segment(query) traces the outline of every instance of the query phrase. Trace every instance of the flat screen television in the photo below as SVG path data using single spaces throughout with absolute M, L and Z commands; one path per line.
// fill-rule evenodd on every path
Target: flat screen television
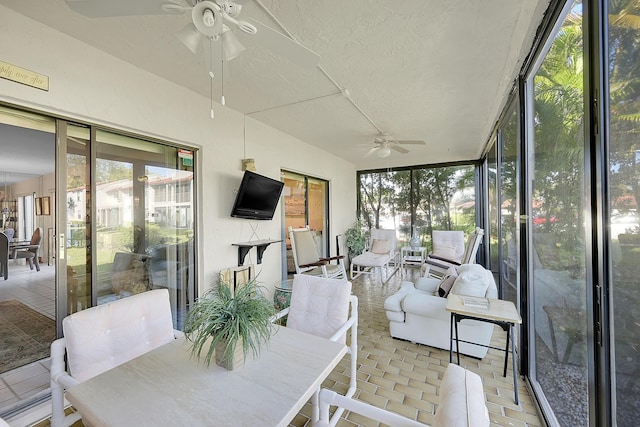
M 231 217 L 260 220 L 268 220 L 272 219 L 283 189 L 284 183 L 262 175 L 249 171 L 245 171 L 231 213 Z

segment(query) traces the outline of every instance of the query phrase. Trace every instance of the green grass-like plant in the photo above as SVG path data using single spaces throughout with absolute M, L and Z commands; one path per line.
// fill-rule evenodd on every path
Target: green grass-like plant
M 257 357 L 263 345 L 267 345 L 272 334 L 274 326 L 270 319 L 275 313 L 274 304 L 263 296 L 259 287 L 254 280 L 237 289 L 234 295 L 229 284 L 219 280 L 213 287 L 197 300 L 187 316 L 184 329 L 186 338 L 192 342 L 192 355 L 200 359 L 206 343 L 210 343 L 203 360 L 209 366 L 216 347 L 220 342 L 227 344 L 223 356 L 228 368 L 231 362 L 238 343 L 242 343 L 245 361 L 249 350 Z

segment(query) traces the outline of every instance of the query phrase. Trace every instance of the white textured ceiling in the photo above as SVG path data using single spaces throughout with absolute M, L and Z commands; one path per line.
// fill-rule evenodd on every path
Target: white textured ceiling
M 348 160 L 361 169 L 478 159 L 530 46 L 549 0 L 261 0 L 262 4 L 304 45 L 320 55 L 320 68 L 303 68 L 262 47 L 248 36 L 241 38 L 248 50 L 229 63 L 224 89 L 227 106 Z M 63 0 L 0 0 L 1 4 L 128 62 L 208 97 L 210 89 L 204 58 L 188 51 L 173 35 L 189 22 L 189 16 L 154 15 L 105 18 L 88 18 L 71 11 Z M 424 140 L 427 146 L 408 146 L 409 154 L 393 152 L 388 158 L 364 157 L 369 148 L 362 145 L 373 141 L 379 128 L 397 139 Z M 249 0 L 241 12 L 242 19 L 253 18 L 275 29 L 280 29 L 255 0 Z M 368 119 L 340 94 L 338 87 L 346 88 Z M 220 80 L 216 77 L 214 90 L 216 99 L 220 96 Z

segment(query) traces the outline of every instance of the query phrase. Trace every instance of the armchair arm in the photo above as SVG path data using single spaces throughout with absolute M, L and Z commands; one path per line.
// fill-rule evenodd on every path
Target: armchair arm
M 302 268 L 311 267 L 317 267 L 322 266 L 328 264 L 328 262 L 323 260 L 320 260 L 320 261 L 312 263 L 306 264 L 302 264 L 298 266 Z
M 445 258 L 432 253 L 429 253 L 428 257 L 433 259 L 442 261 L 453 264 L 457 266 L 460 266 L 461 264 L 460 262 Z
M 461 265 L 456 263 L 457 264 L 451 263 L 452 264 L 447 264 L 433 260 L 434 259 L 426 258 L 425 263 L 438 268 L 445 270 L 453 266 L 456 267 Z M 431 274 L 431 271 L 429 271 L 429 274 Z
M 321 263 L 323 261 L 329 262 L 335 260 L 340 260 L 345 258 L 344 254 L 339 256 L 326 257 L 320 258 Z

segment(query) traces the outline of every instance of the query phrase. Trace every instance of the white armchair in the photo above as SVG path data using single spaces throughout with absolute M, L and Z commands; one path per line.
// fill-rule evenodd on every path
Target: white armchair
M 389 323 L 390 333 L 392 337 L 447 350 L 450 348 L 450 313 L 445 310 L 446 298 L 439 295 L 439 287 L 445 288 L 452 284 L 451 293 L 478 297 L 497 298 L 497 288 L 492 273 L 477 264 L 465 264 L 457 268 L 457 276 L 445 277 L 444 280 L 428 277 L 417 279 L 415 285 L 410 282 L 403 282 L 399 291 L 387 298 L 384 305 Z M 493 328 L 493 324 L 466 319 L 460 322 L 458 328 L 460 340 L 486 345 L 490 344 Z M 488 348 L 460 342 L 460 352 L 481 359 L 486 355 Z
M 347 279 L 346 270 L 344 264 L 344 256 L 324 257 L 320 257 L 316 245 L 314 238 L 308 226 L 302 228 L 296 229 L 289 227 L 289 233 L 294 262 L 297 274 L 306 274 L 326 277 L 327 278 L 338 278 Z M 337 261 L 337 264 L 331 264 L 332 261 Z
M 346 343 L 347 332 L 350 332 L 350 341 L 348 351 L 350 355 L 350 382 L 345 397 L 354 396 L 357 386 L 356 377 L 357 361 L 358 298 L 351 294 L 352 283 L 348 281 L 296 274 L 293 281 L 290 306 L 274 316 L 274 321 L 288 315 L 286 326 L 308 333 L 326 338 L 332 341 Z M 312 420 L 314 424 L 318 419 L 318 390 L 312 398 L 313 409 Z M 343 410 L 338 410 L 331 419 L 330 425 L 335 426 Z
M 157 289 L 77 312 L 63 319 L 63 327 L 64 337 L 56 340 L 51 345 L 51 367 L 50 376 L 52 399 L 52 410 L 51 423 L 52 427 L 69 426 L 81 418 L 79 413 L 75 412 L 68 416 L 64 415 L 64 390 L 82 382 L 169 342 L 183 333 L 173 329 L 168 289 Z M 68 365 L 68 371 L 65 367 L 65 354 Z
M 450 267 L 456 267 L 465 264 L 471 264 L 475 263 L 477 251 L 484 235 L 484 230 L 480 228 L 476 228 L 471 234 L 470 232 L 465 245 L 463 232 L 459 231 L 439 231 L 435 230 L 432 232 L 433 244 L 433 252 L 429 254 L 425 262 L 430 266 L 429 274 L 434 277 L 443 277 Z

